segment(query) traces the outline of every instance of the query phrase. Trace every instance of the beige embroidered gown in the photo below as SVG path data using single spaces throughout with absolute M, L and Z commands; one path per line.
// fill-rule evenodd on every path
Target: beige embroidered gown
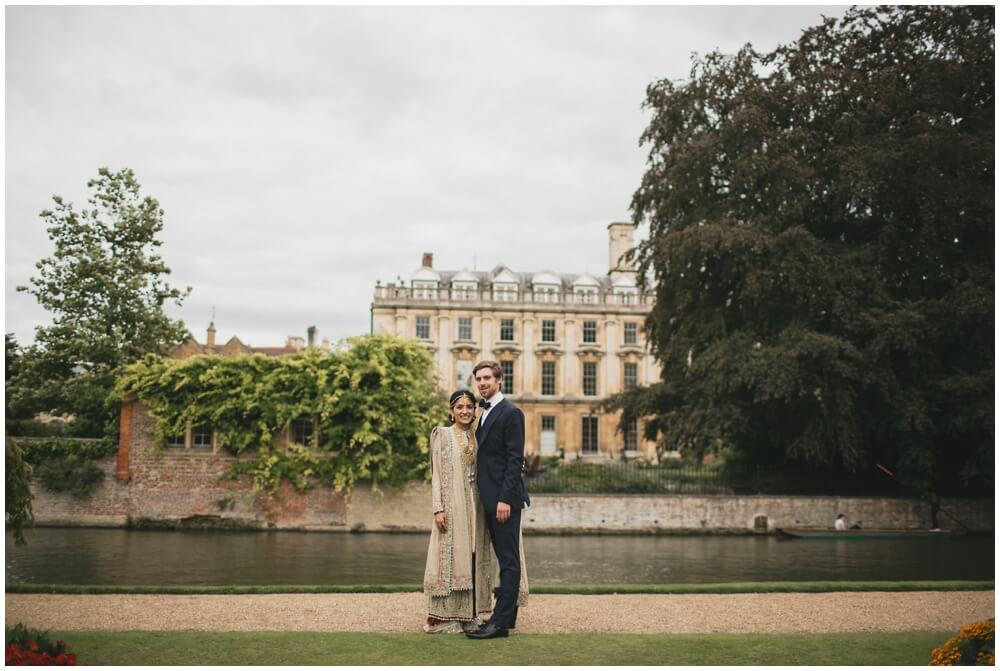
M 456 426 L 448 427 L 439 426 L 432 430 L 430 444 L 432 471 L 432 514 L 443 510 L 447 517 L 447 531 L 442 533 L 433 522 L 424 578 L 424 591 L 428 599 L 428 615 L 441 620 L 474 621 L 477 615 L 492 611 L 492 589 L 494 585 L 495 562 L 474 479 L 476 445 L 474 431 L 463 431 Z

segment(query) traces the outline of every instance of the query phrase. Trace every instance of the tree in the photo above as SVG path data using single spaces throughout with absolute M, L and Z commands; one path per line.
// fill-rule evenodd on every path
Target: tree
M 118 370 L 147 353 L 163 353 L 170 345 L 183 341 L 187 333 L 182 322 L 170 319 L 163 310 L 167 300 L 179 304 L 191 290 L 181 291 L 168 285 L 164 277 L 171 272 L 156 252 L 162 243 L 157 237 L 163 228 L 163 212 L 155 198 L 140 195 L 140 186 L 129 168 L 113 173 L 102 167 L 88 185 L 93 191 L 88 208 L 78 211 L 58 196 L 54 196 L 55 209 L 40 213 L 55 247 L 54 253 L 36 264 L 39 274 L 31 279 L 31 285 L 17 288 L 33 295 L 52 316 L 52 325 L 36 327 L 34 346 L 24 349 L 17 374 L 11 384 L 15 406 L 33 412 L 42 409 L 74 414 L 83 421 L 99 424 L 114 419 L 115 409 L 105 404 Z
M 23 449 L 8 437 L 5 437 L 5 521 L 10 527 L 16 545 L 21 546 L 25 545 L 24 529 L 33 525 L 34 521 L 31 493 L 29 483 L 32 468 L 24 459 Z
M 653 414 L 649 427 L 694 456 L 725 450 L 731 460 L 848 472 L 869 472 L 877 463 L 891 467 L 906 483 L 922 488 L 993 472 L 994 8 L 911 6 L 856 8 L 805 31 L 796 43 L 761 54 L 748 45 L 732 56 L 715 53 L 694 61 L 688 82 L 660 81 L 648 86 L 646 105 L 654 114 L 641 140 L 650 147 L 646 172 L 631 202 L 635 222 L 649 222 L 650 236 L 636 251 L 641 276 L 655 281 L 656 303 L 645 327 L 663 371 L 661 382 L 614 400 L 628 414 Z

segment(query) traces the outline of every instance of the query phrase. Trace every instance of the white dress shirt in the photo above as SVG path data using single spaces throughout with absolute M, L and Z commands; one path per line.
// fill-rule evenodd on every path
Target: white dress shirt
M 485 408 L 480 418 L 479 425 L 480 427 L 484 425 L 487 416 L 504 398 L 502 392 L 498 391 L 490 398 L 485 400 L 491 403 L 490 408 Z

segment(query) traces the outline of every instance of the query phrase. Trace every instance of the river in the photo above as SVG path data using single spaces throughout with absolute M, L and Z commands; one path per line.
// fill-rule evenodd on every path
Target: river
M 38 583 L 106 585 L 337 584 L 421 584 L 429 537 L 422 534 L 361 534 L 293 532 L 151 531 L 113 529 L 39 528 L 27 531 L 28 546 L 15 548 L 10 532 L 6 537 L 6 583 Z M 694 583 L 797 580 L 991 580 L 994 576 L 994 537 L 937 538 L 926 540 L 787 540 L 767 536 L 528 536 L 524 537 L 528 576 L 536 584 L 583 583 Z

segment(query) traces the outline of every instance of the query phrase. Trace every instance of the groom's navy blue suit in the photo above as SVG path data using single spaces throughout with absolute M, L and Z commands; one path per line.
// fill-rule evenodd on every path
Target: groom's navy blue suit
M 500 566 L 500 591 L 491 621 L 500 627 L 509 628 L 516 619 L 518 589 L 520 584 L 521 562 L 519 551 L 521 509 L 530 503 L 522 472 L 524 453 L 524 416 L 521 410 L 504 397 L 486 416 L 486 421 L 477 428 L 476 434 L 478 446 L 476 470 L 477 484 L 494 550 Z M 507 503 L 511 509 L 510 519 L 500 524 L 495 517 L 498 502 Z

